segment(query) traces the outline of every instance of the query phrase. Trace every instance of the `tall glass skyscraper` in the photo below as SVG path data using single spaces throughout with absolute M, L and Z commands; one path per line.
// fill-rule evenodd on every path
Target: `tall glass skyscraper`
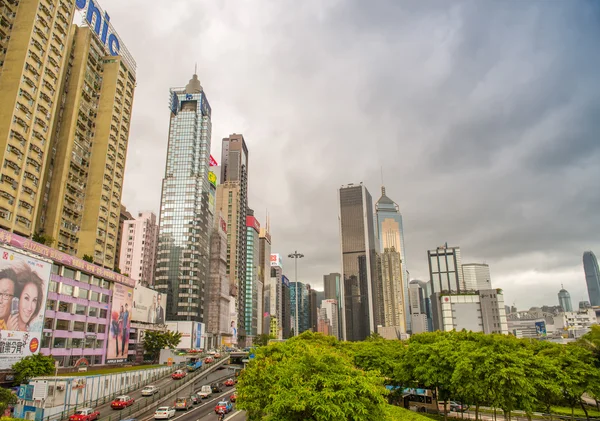
M 156 289 L 168 295 L 167 308 L 167 320 L 192 321 L 204 322 L 205 289 L 209 272 L 208 262 L 209 252 L 209 242 L 213 219 L 209 205 L 210 188 L 208 179 L 211 139 L 211 108 L 196 73 L 185 88 L 171 88 L 171 111 L 166 169 L 163 181 L 160 214 L 160 222 L 155 281 Z
M 382 294 L 382 313 L 383 319 L 380 323 L 384 326 L 398 326 L 405 332 L 411 332 L 411 322 L 409 314 L 409 297 L 408 288 L 409 276 L 406 263 L 404 241 L 402 215 L 399 210 L 399 206 L 386 195 L 385 187 L 382 187 L 382 195 L 376 204 L 377 234 L 380 257 L 381 282 Z
M 253 209 L 247 209 L 246 224 L 247 228 L 246 235 L 246 268 L 245 291 L 245 328 L 247 340 L 251 341 L 258 333 L 258 326 L 259 320 L 262 324 L 262 316 L 259 317 L 258 308 L 259 297 L 258 292 L 260 257 L 259 241 L 260 225 L 258 221 L 255 217 Z M 260 299 L 262 303 L 262 297 Z
M 291 327 L 295 332 L 296 326 L 296 299 L 299 299 L 298 304 L 298 335 L 310 329 L 310 314 L 309 291 L 308 286 L 300 282 L 290 282 L 290 303 L 292 319 L 291 322 Z
M 587 287 L 591 306 L 600 306 L 600 272 L 598 263 L 597 259 L 595 255 L 592 251 L 586 251 L 583 255 L 583 262 L 586 279 Z
M 341 247 L 342 255 L 342 308 L 344 309 L 342 321 L 342 339 L 350 341 L 361 341 L 367 338 L 376 329 L 375 310 L 374 306 L 379 300 L 379 292 L 375 284 L 377 275 L 376 266 L 376 252 L 372 198 L 365 186 L 361 184 L 357 185 L 342 186 L 339 190 Z

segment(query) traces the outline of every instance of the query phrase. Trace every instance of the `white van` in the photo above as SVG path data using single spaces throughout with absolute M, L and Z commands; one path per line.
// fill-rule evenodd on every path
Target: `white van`
M 201 399 L 205 399 L 212 395 L 212 389 L 210 385 L 203 385 L 200 390 L 197 394 Z

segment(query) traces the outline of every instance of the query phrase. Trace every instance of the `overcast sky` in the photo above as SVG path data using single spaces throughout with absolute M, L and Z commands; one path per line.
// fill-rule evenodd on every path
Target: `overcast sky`
M 487 262 L 491 267 L 493 287 L 504 288 L 506 301 L 521 308 L 555 303 L 562 282 L 570 292 L 574 303 L 587 298 L 582 262 L 582 251 L 590 249 L 600 253 L 600 137 L 600 52 L 600 5 L 593 1 L 391 1 L 295 0 L 262 1 L 174 0 L 101 0 L 113 24 L 137 61 L 138 72 L 123 201 L 130 211 L 149 209 L 158 213 L 167 142 L 169 86 L 185 86 L 198 62 L 198 74 L 213 109 L 212 155 L 220 162 L 220 139 L 232 133 L 243 133 L 249 148 L 250 205 L 264 224 L 266 209 L 270 210 L 274 251 L 286 255 L 296 249 L 306 256 L 300 263 L 300 280 L 322 287 L 322 274 L 340 271 L 337 189 L 343 184 L 364 182 L 376 201 L 380 195 L 382 166 L 388 195 L 399 204 L 404 218 L 407 265 L 412 278 L 428 279 L 426 251 L 447 242 L 462 249 L 463 262 Z M 293 278 L 293 264 L 286 257 L 283 269 Z

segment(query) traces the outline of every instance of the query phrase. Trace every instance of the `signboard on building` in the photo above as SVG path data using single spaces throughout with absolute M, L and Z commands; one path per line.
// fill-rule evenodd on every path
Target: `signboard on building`
M 282 275 L 282 281 L 283 285 L 289 288 L 290 287 L 290 283 L 288 278 L 284 275 Z
M 247 216 L 246 219 L 246 223 L 247 227 L 252 227 L 258 234 L 260 231 L 260 224 L 257 219 L 253 216 Z
M 210 167 L 218 166 L 218 164 L 214 157 L 211 155 L 210 154 L 210 159 L 209 163 Z
M 210 183 L 211 184 L 216 187 L 217 183 L 217 178 L 216 174 L 212 171 L 209 171 L 208 174 L 208 179 Z
M 109 338 L 107 342 L 106 364 L 122 363 L 127 361 L 129 346 L 129 337 L 133 307 L 133 288 L 127 287 L 116 282 L 113 286 L 113 298 L 110 316 L 110 321 Z
M 38 243 L 32 240 L 17 235 L 4 230 L 0 229 L 0 243 L 5 243 L 10 245 L 55 261 L 63 265 L 75 268 L 93 275 L 104 278 L 107 280 L 117 282 L 131 287 L 135 287 L 135 280 L 107 269 L 101 267 L 78 258 L 59 251 Z
M 536 332 L 538 336 L 546 336 L 547 334 L 546 325 L 545 321 L 537 321 L 539 322 L 535 322 L 535 324 Z
M 282 267 L 282 263 L 280 254 L 276 254 L 278 253 L 274 254 L 271 254 L 270 257 L 270 266 L 273 267 Z
M 204 348 L 205 342 L 205 338 L 203 337 L 204 327 L 203 323 L 188 321 L 171 321 L 166 323 L 168 330 L 181 333 L 181 340 L 176 349 L 200 349 Z
M 132 311 L 132 320 L 140 322 L 163 325 L 165 322 L 165 313 L 167 298 L 166 294 L 163 294 L 154 290 L 139 285 L 135 287 L 133 294 Z
M 0 301 L 0 370 L 9 369 L 16 362 L 26 357 L 37 353 L 40 349 L 45 309 L 51 270 L 51 263 L 1 247 L 0 248 Z

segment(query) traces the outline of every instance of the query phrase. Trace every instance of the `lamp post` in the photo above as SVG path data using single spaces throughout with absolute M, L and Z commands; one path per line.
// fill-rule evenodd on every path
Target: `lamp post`
M 299 292 L 298 284 L 297 269 L 297 265 L 298 259 L 305 257 L 296 251 L 288 255 L 288 258 L 293 258 L 295 266 L 295 336 L 299 335 L 299 311 L 298 307 L 299 297 L 298 290 Z

